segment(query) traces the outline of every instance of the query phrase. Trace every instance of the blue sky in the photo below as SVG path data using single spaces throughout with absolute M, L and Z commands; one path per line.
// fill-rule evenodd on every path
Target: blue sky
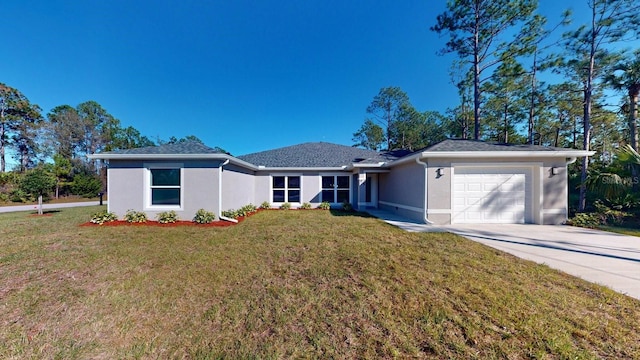
M 66 104 L 73 106 L 88 100 L 95 100 L 126 126 L 133 126 L 152 139 L 195 135 L 211 146 L 219 146 L 237 155 L 310 141 L 323 141 L 351 145 L 352 135 L 362 124 L 367 106 L 382 87 L 398 86 L 407 92 L 416 109 L 444 111 L 459 101 L 448 74 L 452 58 L 435 55 L 447 40 L 428 30 L 445 7 L 446 1 L 354 1 L 340 0 L 228 1 L 184 0 L 124 1 L 118 0 L 38 1 L 4 0 L 2 49 L 0 53 L 0 81 L 18 89 L 47 113 L 55 106 Z M 541 0 L 541 12 L 557 18 L 564 7 L 585 8 L 585 2 L 577 0 L 564 2 Z

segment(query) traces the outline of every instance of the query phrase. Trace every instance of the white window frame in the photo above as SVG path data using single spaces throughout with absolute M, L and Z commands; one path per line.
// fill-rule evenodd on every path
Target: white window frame
M 144 205 L 145 210 L 183 210 L 184 206 L 184 194 L 185 190 L 184 177 L 184 163 L 145 163 L 143 165 L 145 170 L 144 183 L 145 194 Z M 180 205 L 152 205 L 152 191 L 153 187 L 151 183 L 152 178 L 151 174 L 151 170 L 155 170 L 158 169 L 180 169 L 180 186 L 162 186 L 162 188 L 178 188 L 180 191 Z
M 288 202 L 289 189 L 288 184 L 288 177 L 300 177 L 300 188 L 292 188 L 291 190 L 300 190 L 300 202 L 289 202 L 290 204 L 295 205 L 299 205 L 302 203 L 303 193 L 303 178 L 302 174 L 294 173 L 287 173 L 285 174 L 270 174 L 269 181 L 269 192 L 270 202 L 275 205 L 280 205 Z M 273 177 L 285 177 L 285 188 L 273 188 Z M 284 190 L 285 192 L 284 199 L 286 200 L 283 202 L 275 202 L 273 196 L 274 190 Z
M 352 193 L 352 174 L 338 173 L 320 173 L 320 180 L 319 184 L 320 188 L 320 199 L 323 203 L 325 200 L 322 195 L 323 191 L 330 188 L 324 188 L 322 182 L 322 178 L 330 176 L 334 177 L 334 184 L 333 188 L 334 194 L 334 200 L 338 201 L 337 200 L 338 196 L 338 190 L 343 190 L 346 188 L 338 188 L 337 181 L 337 176 L 344 176 L 348 177 L 349 182 L 348 189 L 349 193 L 348 198 L 348 202 L 351 203 L 353 194 Z M 329 204 L 336 205 L 343 203 L 337 202 L 332 202 Z

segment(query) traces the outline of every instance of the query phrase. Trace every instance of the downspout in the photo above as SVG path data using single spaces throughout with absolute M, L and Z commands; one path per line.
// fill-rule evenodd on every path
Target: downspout
M 428 207 L 428 195 L 427 191 L 428 183 L 428 164 L 425 162 L 421 161 L 419 157 L 416 157 L 416 162 L 419 164 L 423 165 L 424 169 L 424 179 L 425 177 L 424 185 L 424 189 L 423 210 L 424 208 L 423 215 L 423 219 L 426 224 L 433 224 L 433 222 L 428 219 L 427 211 Z
M 567 159 L 566 164 L 567 165 L 573 164 L 577 159 L 578 158 L 575 157 Z
M 219 175 L 218 180 L 219 184 L 218 191 L 218 212 L 219 210 L 218 217 L 219 219 L 235 223 L 238 223 L 238 220 L 226 217 L 222 215 L 222 170 L 223 166 L 227 165 L 230 161 L 231 160 L 227 159 L 219 166 Z

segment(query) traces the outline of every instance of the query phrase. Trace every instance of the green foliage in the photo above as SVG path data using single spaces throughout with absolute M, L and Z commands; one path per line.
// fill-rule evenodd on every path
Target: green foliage
M 306 202 L 302 204 L 300 208 L 303 209 L 311 209 L 312 207 L 312 205 L 310 203 Z
M 345 211 L 353 211 L 353 207 L 352 204 L 346 201 L 342 203 L 342 209 Z
M 92 214 L 90 222 L 93 223 L 101 225 L 107 222 L 111 222 L 117 220 L 117 216 L 114 212 L 109 212 L 106 210 L 105 210 Z
M 207 224 L 213 222 L 216 218 L 214 213 L 206 210 L 204 209 L 199 209 L 196 213 L 193 219 L 193 222 L 200 224 Z
M 592 213 L 576 213 L 573 218 L 569 219 L 568 224 L 575 226 L 587 228 L 596 228 L 601 225 L 600 218 L 598 214 Z
M 324 210 L 329 210 L 331 208 L 331 204 L 328 202 L 324 201 L 318 205 L 318 208 Z
M 90 175 L 86 174 L 77 174 L 74 178 L 71 186 L 71 190 L 72 194 L 78 195 L 89 198 L 96 197 L 98 193 L 102 191 L 102 184 L 100 180 L 95 176 Z
M 162 224 L 170 223 L 174 223 L 178 221 L 179 219 L 177 213 L 173 210 L 169 211 L 165 211 L 158 214 L 157 215 L 158 222 Z
M 265 201 L 260 205 L 260 209 L 269 209 L 271 208 L 271 204 L 267 201 Z
M 366 119 L 365 122 L 359 130 L 355 133 L 353 135 L 352 141 L 355 142 L 353 146 L 373 150 L 380 150 L 385 143 L 386 139 L 384 132 L 384 129 L 370 119 Z
M 618 209 L 614 209 L 605 205 L 600 201 L 596 200 L 594 203 L 595 211 L 590 213 L 578 213 L 567 222 L 570 224 L 576 226 L 590 228 L 596 228 L 600 226 L 615 225 L 613 226 L 621 225 L 625 219 L 633 216 L 629 213 Z
M 287 202 L 283 203 L 280 207 L 281 210 L 287 210 L 291 209 L 291 204 Z
M 240 209 L 245 213 L 245 216 L 249 214 L 255 213 L 257 210 L 256 206 L 253 205 L 253 204 L 249 204 L 244 206 Z
M 29 195 L 34 199 L 39 196 L 48 197 L 55 185 L 56 181 L 54 176 L 42 168 L 37 168 L 27 172 L 22 180 L 20 184 L 20 190 Z
M 13 189 L 8 195 L 8 199 L 13 202 L 27 202 L 32 200 L 29 194 L 18 188 L 19 189 Z
M 231 209 L 223 211 L 222 210 L 221 214 L 224 218 L 225 217 L 233 219 L 237 219 L 239 216 L 239 212 L 234 209 Z
M 146 213 L 142 212 L 135 211 L 131 209 L 129 211 L 128 209 L 124 217 L 125 220 L 130 223 L 143 223 L 147 222 L 147 217 Z

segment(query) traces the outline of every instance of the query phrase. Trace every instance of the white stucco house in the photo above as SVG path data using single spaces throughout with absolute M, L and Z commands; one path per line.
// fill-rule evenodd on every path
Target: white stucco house
M 323 142 L 301 144 L 236 157 L 217 151 L 197 142 L 190 142 L 101 153 L 90 155 L 90 159 L 102 159 L 108 163 L 108 208 L 122 218 L 128 209 L 145 212 L 152 216 L 165 210 L 175 210 L 182 219 L 191 219 L 200 207 L 220 215 L 223 210 L 234 209 L 251 203 L 258 205 L 266 201 L 276 207 L 287 201 L 294 208 L 306 202 L 316 205 L 325 201 L 337 206 L 346 201 L 351 203 L 355 209 L 380 208 L 426 223 L 444 224 L 459 223 L 516 223 L 561 224 L 566 221 L 568 213 L 567 165 L 582 156 L 591 156 L 594 152 L 578 150 L 530 145 L 494 144 L 470 140 L 447 140 L 416 152 L 401 151 L 379 152 Z

